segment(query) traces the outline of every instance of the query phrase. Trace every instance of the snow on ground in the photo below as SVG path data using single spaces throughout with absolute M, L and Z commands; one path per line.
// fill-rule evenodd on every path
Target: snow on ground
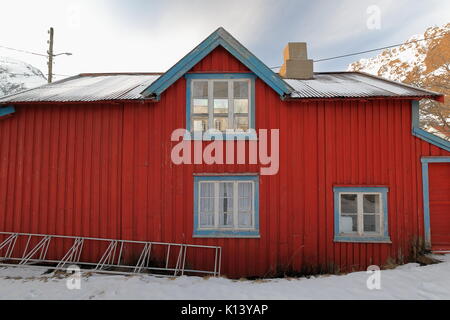
M 68 290 L 66 284 L 67 278 L 50 274 L 43 274 L 43 270 L 19 268 L 0 268 L 0 299 L 144 299 L 161 299 L 176 300 L 185 299 L 189 300 L 198 299 L 219 300 L 223 299 L 250 300 L 260 299 L 264 300 L 281 299 L 450 299 L 450 255 L 437 257 L 442 263 L 422 267 L 414 263 L 401 266 L 394 269 L 381 271 L 381 290 L 368 290 L 366 283 L 371 274 L 364 272 L 358 272 L 340 276 L 323 276 L 310 278 L 290 279 L 279 279 L 252 281 L 231 280 L 224 278 L 181 277 L 176 279 L 162 278 L 147 275 L 137 276 L 96 275 L 83 276 L 80 290 Z

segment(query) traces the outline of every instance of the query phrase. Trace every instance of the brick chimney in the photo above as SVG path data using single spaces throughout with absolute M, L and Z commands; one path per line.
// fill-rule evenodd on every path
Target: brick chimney
M 293 79 L 312 79 L 314 74 L 313 73 L 313 60 L 308 60 L 307 53 L 307 44 L 304 42 L 291 42 L 284 48 L 284 63 L 279 72 L 280 76 L 284 78 Z

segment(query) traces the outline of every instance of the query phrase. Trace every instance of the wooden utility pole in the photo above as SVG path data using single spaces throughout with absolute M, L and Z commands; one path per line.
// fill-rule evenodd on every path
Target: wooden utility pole
M 52 83 L 53 73 L 53 61 L 54 55 L 53 51 L 54 31 L 54 30 L 52 26 L 48 32 L 50 36 L 50 38 L 48 42 L 49 46 L 48 55 L 48 83 Z

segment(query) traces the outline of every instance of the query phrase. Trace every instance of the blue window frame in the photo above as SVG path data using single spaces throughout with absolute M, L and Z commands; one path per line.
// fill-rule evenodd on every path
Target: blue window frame
M 252 140 L 256 139 L 255 123 L 255 82 L 256 76 L 252 73 L 226 73 L 222 74 L 202 73 L 188 74 L 185 77 L 187 81 L 186 104 L 186 130 L 190 133 L 185 135 L 185 139 L 204 140 L 220 139 L 227 140 Z
M 259 177 L 256 175 L 219 175 L 211 176 L 194 176 L 194 237 L 237 238 L 259 238 Z
M 335 235 L 335 242 L 375 242 L 390 243 L 388 224 L 388 207 L 387 203 L 388 199 L 388 187 L 334 187 L 334 194 Z

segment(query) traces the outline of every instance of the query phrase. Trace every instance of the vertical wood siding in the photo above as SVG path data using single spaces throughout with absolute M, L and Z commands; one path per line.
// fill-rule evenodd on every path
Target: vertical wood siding
M 423 235 L 423 213 L 420 157 L 450 154 L 411 135 L 411 106 L 409 101 L 398 100 L 291 102 L 281 101 L 278 95 L 260 80 L 256 81 L 256 124 L 258 129 L 280 129 L 280 169 L 277 176 L 260 176 L 259 208 L 261 239 L 193 239 L 193 174 L 198 173 L 238 173 L 259 172 L 259 165 L 174 165 L 170 160 L 171 148 L 176 144 L 170 141 L 172 130 L 185 127 L 186 81 L 182 77 L 164 93 L 159 103 L 107 103 L 18 105 L 14 117 L 0 121 L 0 230 L 9 231 L 88 236 L 223 246 L 222 272 L 230 276 L 265 276 L 287 271 L 310 272 L 337 270 L 342 271 L 360 270 L 372 264 L 383 265 L 390 261 L 401 262 L 407 259 L 415 242 Z M 381 185 L 389 187 L 389 228 L 392 244 L 334 243 L 334 214 L 333 189 L 334 185 Z M 247 68 L 219 47 L 195 67 L 191 72 L 248 72 Z M 207 252 L 188 252 L 188 262 L 191 266 L 210 265 L 213 259 Z M 103 248 L 92 248 L 86 257 L 95 259 Z

